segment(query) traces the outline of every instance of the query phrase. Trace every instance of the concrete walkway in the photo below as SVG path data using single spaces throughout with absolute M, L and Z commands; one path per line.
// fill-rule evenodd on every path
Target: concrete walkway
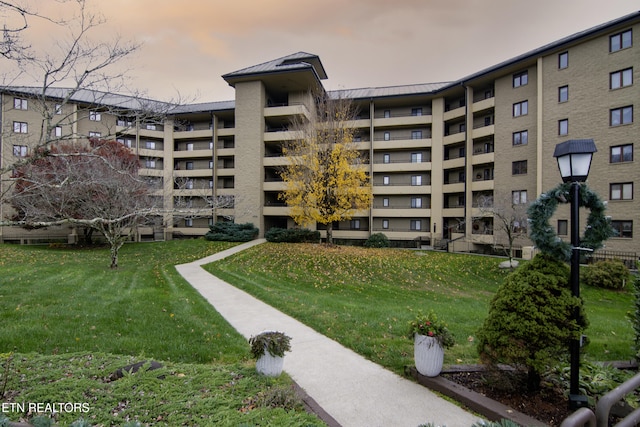
M 292 337 L 292 351 L 286 354 L 284 361 L 284 370 L 332 417 L 343 427 L 405 427 L 414 427 L 431 422 L 437 425 L 451 427 L 471 427 L 480 418 L 441 398 L 423 386 L 397 375 L 362 357 L 292 318 L 208 273 L 201 266 L 226 257 L 250 247 L 264 242 L 264 240 L 256 240 L 191 263 L 175 266 L 179 273 L 212 304 L 215 309 L 241 334 L 248 338 L 264 330 L 280 330 Z

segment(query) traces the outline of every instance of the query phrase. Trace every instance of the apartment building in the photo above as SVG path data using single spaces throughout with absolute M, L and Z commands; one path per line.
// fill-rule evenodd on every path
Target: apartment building
M 549 44 L 453 82 L 344 90 L 331 94 L 351 99 L 360 111 L 352 125 L 357 131 L 356 142 L 370 173 L 374 197 L 371 209 L 334 226 L 335 239 L 363 240 L 380 231 L 399 244 L 447 247 L 451 250 L 489 252 L 506 245 L 506 238 L 495 218 L 480 207 L 501 200 L 525 205 L 561 182 L 553 152 L 556 144 L 571 139 L 593 138 L 597 147 L 587 184 L 608 202 L 608 212 L 619 235 L 605 242 L 608 250 L 640 252 L 640 196 L 635 196 L 640 180 L 640 129 L 633 111 L 640 97 L 640 13 L 633 13 Z M 69 131 L 78 137 L 111 135 L 140 155 L 142 174 L 163 182 L 161 196 L 168 213 L 175 204 L 185 202 L 194 208 L 207 197 L 234 196 L 235 204 L 213 211 L 210 216 L 174 217 L 169 213 L 153 227 L 139 231 L 137 238 L 164 239 L 179 235 L 203 235 L 212 221 L 232 218 L 238 223 L 251 222 L 263 233 L 271 227 L 295 227 L 278 195 L 285 188 L 277 170 L 286 163 L 281 151 L 284 142 L 294 137 L 289 129 L 292 116 L 305 114 L 308 91 L 328 77 L 319 56 L 300 52 L 223 75 L 223 79 L 235 89 L 234 101 L 187 105 L 172 109 L 159 120 L 141 120 L 134 101 L 113 94 L 96 102 L 84 93 L 67 106 L 79 120 Z M 39 129 L 38 113 L 30 110 L 29 88 L 5 88 L 2 93 L 2 167 L 29 153 L 31 129 Z M 11 227 L 0 227 L 0 240 L 29 240 L 72 232 L 68 230 L 27 231 Z M 569 208 L 561 205 L 550 222 L 560 237 L 569 238 Z M 523 237 L 515 244 L 525 247 L 532 243 Z M 56 104 L 56 94 L 51 94 L 51 104 Z

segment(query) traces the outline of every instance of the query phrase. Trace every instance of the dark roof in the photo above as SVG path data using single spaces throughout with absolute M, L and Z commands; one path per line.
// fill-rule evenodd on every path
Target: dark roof
M 293 54 L 276 59 L 229 73 L 223 75 L 222 78 L 231 83 L 237 79 L 250 76 L 277 73 L 308 70 L 313 72 L 317 76 L 318 80 L 327 78 L 326 72 L 318 56 L 304 52 L 298 52 Z

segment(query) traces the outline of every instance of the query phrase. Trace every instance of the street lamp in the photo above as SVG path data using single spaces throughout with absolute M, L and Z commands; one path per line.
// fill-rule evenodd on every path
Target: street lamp
M 580 297 L 579 271 L 580 265 L 580 234 L 579 229 L 580 183 L 586 180 L 589 172 L 593 153 L 597 151 L 594 141 L 590 139 L 581 139 L 579 140 L 570 140 L 556 145 L 554 152 L 563 182 L 571 182 L 571 244 L 572 248 L 571 259 L 571 270 L 570 281 L 572 296 Z M 580 340 L 572 339 L 570 343 L 570 386 L 569 405 L 572 410 L 589 405 L 586 396 L 579 395 Z M 579 319 L 579 309 L 575 308 L 573 315 L 575 320 Z

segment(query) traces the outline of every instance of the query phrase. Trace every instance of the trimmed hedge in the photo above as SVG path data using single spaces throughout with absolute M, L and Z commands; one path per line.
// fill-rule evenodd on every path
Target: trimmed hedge
M 312 231 L 308 229 L 286 229 L 274 227 L 268 230 L 265 234 L 266 241 L 280 243 L 316 243 L 320 242 L 320 235 L 319 231 Z
M 605 260 L 597 262 L 588 267 L 582 268 L 582 280 L 586 285 L 608 289 L 619 290 L 623 290 L 633 277 L 622 261 L 617 260 Z
M 259 229 L 255 227 L 252 223 L 238 224 L 230 222 L 218 222 L 208 227 L 211 230 L 204 235 L 205 239 L 211 241 L 247 242 L 256 238 L 259 233 Z
M 368 238 L 364 244 L 365 247 L 370 248 L 385 248 L 390 247 L 390 243 L 388 237 L 383 233 L 374 233 Z

